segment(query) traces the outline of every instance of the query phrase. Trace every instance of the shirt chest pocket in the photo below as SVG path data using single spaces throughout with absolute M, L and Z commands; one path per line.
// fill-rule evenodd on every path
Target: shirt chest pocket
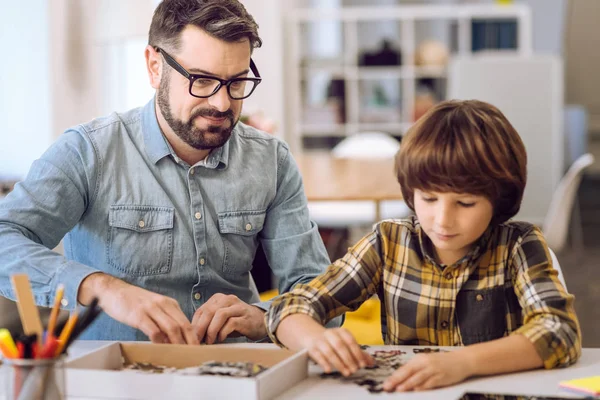
M 263 229 L 266 211 L 241 211 L 239 212 L 226 212 L 218 214 L 219 230 L 222 235 L 224 244 L 224 254 L 222 272 L 230 278 L 240 277 L 243 278 L 252 267 L 252 263 L 258 246 L 258 233 Z
M 109 224 L 107 246 L 106 250 L 107 262 L 116 269 L 126 274 L 136 276 L 162 274 L 170 272 L 172 262 L 174 209 L 169 207 L 126 205 L 115 205 L 110 207 L 109 214 Z
M 503 337 L 507 331 L 506 319 L 507 309 L 505 294 L 505 289 L 502 285 L 497 287 L 480 290 L 470 290 L 460 291 L 457 297 L 456 306 L 456 315 L 459 328 L 463 343 L 465 345 L 489 341 Z

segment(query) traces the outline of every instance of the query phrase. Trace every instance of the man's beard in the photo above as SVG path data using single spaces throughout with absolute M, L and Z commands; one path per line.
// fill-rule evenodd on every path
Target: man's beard
M 175 118 L 171 111 L 169 101 L 169 78 L 167 74 L 161 81 L 158 92 L 158 105 L 165 120 L 176 135 L 187 144 L 192 147 L 199 150 L 205 150 L 217 148 L 223 146 L 229 139 L 238 120 L 234 121 L 234 115 L 231 109 L 224 112 L 220 112 L 211 108 L 203 108 L 198 110 L 192 114 L 187 122 Z M 229 127 L 224 127 L 210 125 L 205 129 L 199 129 L 194 124 L 194 119 L 201 116 L 215 118 L 226 118 L 229 122 Z

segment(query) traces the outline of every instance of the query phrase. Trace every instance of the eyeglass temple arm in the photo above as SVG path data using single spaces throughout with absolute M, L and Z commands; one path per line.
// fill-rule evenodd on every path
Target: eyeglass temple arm
M 190 75 L 177 61 L 166 52 L 161 49 L 162 48 L 155 46 L 155 50 L 163 55 L 168 62 L 169 65 L 175 69 L 181 74 L 185 77 L 189 79 Z
M 255 77 L 260 78 L 262 79 L 254 62 L 251 57 L 250 62 L 250 68 Z

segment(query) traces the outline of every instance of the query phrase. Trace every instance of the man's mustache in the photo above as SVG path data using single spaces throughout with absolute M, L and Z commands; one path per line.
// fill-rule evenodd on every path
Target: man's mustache
M 198 117 L 207 117 L 219 119 L 222 118 L 227 118 L 232 120 L 234 116 L 233 111 L 230 109 L 224 112 L 221 112 L 215 109 L 209 108 L 205 108 L 197 111 L 192 114 L 190 121 Z

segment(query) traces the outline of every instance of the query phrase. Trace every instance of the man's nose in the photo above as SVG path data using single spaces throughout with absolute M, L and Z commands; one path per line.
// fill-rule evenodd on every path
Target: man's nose
M 229 96 L 228 91 L 226 86 L 222 86 L 215 94 L 208 98 L 209 104 L 215 109 L 221 112 L 224 112 L 230 109 L 231 100 Z

